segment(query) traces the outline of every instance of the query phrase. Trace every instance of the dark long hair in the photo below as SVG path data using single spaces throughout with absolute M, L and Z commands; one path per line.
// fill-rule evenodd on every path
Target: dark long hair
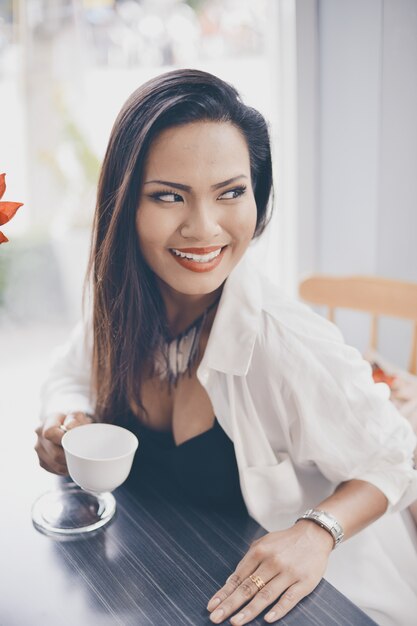
M 254 238 L 262 233 L 269 219 L 271 210 L 272 172 L 269 135 L 266 122 L 258 111 L 243 104 L 235 88 L 212 74 L 192 69 L 179 69 L 157 76 L 139 87 L 126 101 L 113 126 L 102 167 L 99 181 L 89 268 L 93 289 L 93 386 L 96 397 L 96 418 L 102 421 L 122 422 L 128 413 L 146 414 L 140 396 L 141 382 L 164 327 L 165 316 L 163 303 L 152 272 L 144 260 L 139 247 L 136 226 L 136 215 L 146 157 L 152 142 L 162 130 L 200 120 L 231 123 L 243 133 L 249 149 L 252 184 L 257 208 L 257 219 Z

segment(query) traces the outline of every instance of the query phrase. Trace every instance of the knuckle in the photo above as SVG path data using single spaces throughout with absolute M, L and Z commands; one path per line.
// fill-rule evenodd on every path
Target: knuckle
M 223 590 L 220 590 L 216 595 L 221 601 L 222 602 L 223 602 L 228 598 L 228 594 Z
M 260 598 L 268 604 L 274 599 L 272 596 L 271 591 L 267 588 L 269 587 L 265 587 L 260 590 L 257 594 Z
M 292 564 L 288 564 L 285 566 L 285 570 L 288 575 L 292 578 L 298 578 L 298 575 L 299 571 L 297 567 Z
M 56 425 L 55 421 L 48 420 L 40 425 L 40 430 L 41 432 L 44 436 L 49 432 L 55 428 L 57 424 Z
M 319 582 L 316 577 L 312 576 L 306 576 L 303 582 L 303 586 L 304 594 L 307 595 L 313 591 L 315 589 Z
M 231 613 L 233 609 L 229 602 L 223 602 L 222 604 L 217 607 L 216 608 L 216 609 L 221 607 L 222 610 L 223 608 L 224 614 L 225 616 Z
M 50 440 L 53 438 L 54 433 L 54 429 L 46 427 L 41 431 L 41 435 L 39 435 L 45 439 Z
M 276 553 L 274 553 L 271 557 L 271 565 L 272 565 L 274 569 L 279 569 L 279 571 L 282 567 L 282 561 L 280 555 Z
M 298 601 L 299 597 L 299 593 L 294 590 L 290 589 L 288 589 L 283 595 L 280 600 L 281 604 L 285 607 L 295 604 Z
M 290 588 L 280 597 L 279 601 L 273 608 L 280 617 L 282 617 L 286 614 L 302 599 L 303 595 L 300 590 Z
M 234 573 L 227 579 L 227 584 L 231 586 L 235 589 L 242 583 L 241 578 L 238 574 Z
M 259 543 L 254 547 L 253 552 L 255 557 L 261 560 L 266 556 L 264 555 L 266 555 L 264 546 L 260 543 Z
M 239 590 L 240 594 L 245 598 L 249 598 L 253 596 L 254 595 L 254 591 L 252 585 L 248 582 L 244 582 L 240 585 Z
M 50 464 L 46 463 L 44 460 L 40 459 L 39 462 L 40 467 L 46 471 L 53 473 L 53 469 L 51 468 Z
M 59 450 L 55 451 L 54 451 L 52 455 L 52 460 L 55 464 L 62 465 L 64 462 L 64 457 L 63 453 Z

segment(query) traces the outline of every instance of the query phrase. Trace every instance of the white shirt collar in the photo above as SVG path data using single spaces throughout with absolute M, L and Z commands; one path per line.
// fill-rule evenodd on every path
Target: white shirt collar
M 235 375 L 246 375 L 249 367 L 259 326 L 259 319 L 262 308 L 262 292 L 260 280 L 250 262 L 244 256 L 232 271 L 225 283 L 204 355 L 199 368 L 199 376 L 205 380 L 207 370 L 211 369 Z

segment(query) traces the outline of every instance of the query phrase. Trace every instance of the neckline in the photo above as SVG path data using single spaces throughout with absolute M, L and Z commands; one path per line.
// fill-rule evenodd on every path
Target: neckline
M 155 438 L 170 440 L 174 443 L 174 448 L 178 449 L 186 444 L 202 437 L 209 434 L 218 429 L 219 425 L 217 418 L 215 417 L 213 425 L 208 429 L 176 445 L 172 430 L 158 430 L 154 428 L 148 426 L 138 421 L 138 429 L 139 431 L 143 430 Z

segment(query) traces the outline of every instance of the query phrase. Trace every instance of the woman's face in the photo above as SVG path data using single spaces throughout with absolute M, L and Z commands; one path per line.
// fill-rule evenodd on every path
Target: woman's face
M 244 137 L 238 129 L 229 123 L 199 121 L 165 130 L 155 140 L 151 146 L 146 162 L 136 221 L 139 243 L 144 258 L 158 278 L 162 289 L 170 288 L 184 295 L 201 295 L 211 293 L 220 287 L 245 252 L 254 233 L 257 215 L 256 206 L 251 183 L 249 152 Z

